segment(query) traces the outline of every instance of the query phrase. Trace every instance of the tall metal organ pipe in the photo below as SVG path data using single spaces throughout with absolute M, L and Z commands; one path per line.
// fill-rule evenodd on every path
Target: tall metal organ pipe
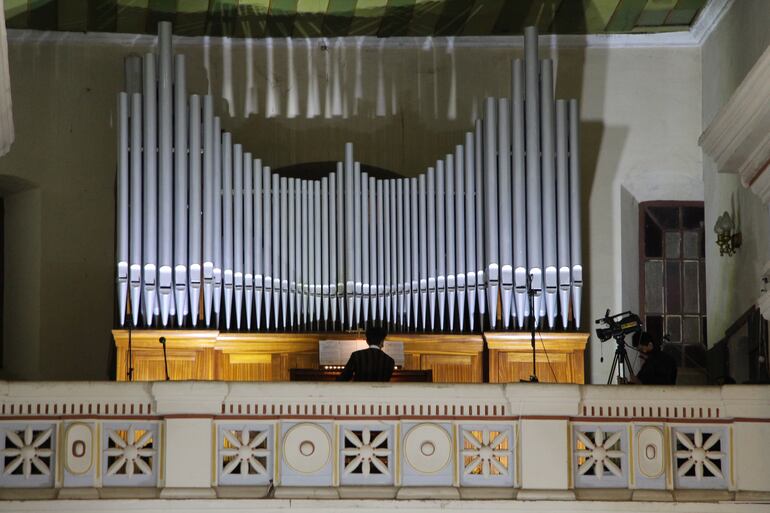
M 525 319 L 529 314 L 529 304 L 527 295 L 528 281 L 527 268 L 526 183 L 524 105 L 524 73 L 521 59 L 514 59 L 512 69 L 512 159 L 513 181 L 513 242 L 514 288 L 517 316 L 517 328 L 523 328 Z
M 580 327 L 581 317 L 581 306 L 583 279 L 582 256 L 580 193 L 581 189 L 580 170 L 579 137 L 579 112 L 577 99 L 570 99 L 569 104 L 569 125 L 570 205 L 570 225 L 571 247 L 572 279 L 572 294 L 573 314 L 576 329 Z
M 128 298 L 129 264 L 129 193 L 130 189 L 129 146 L 129 100 L 127 92 L 120 92 L 118 98 L 118 157 L 117 180 L 117 246 L 116 250 L 117 262 L 118 318 L 120 326 L 124 326 Z
M 512 218 L 511 159 L 510 112 L 508 98 L 499 98 L 498 103 L 498 153 L 497 158 L 498 167 L 499 229 L 499 234 L 492 234 L 499 237 L 500 263 L 500 280 L 503 327 L 508 330 L 513 312 L 514 317 L 516 313 L 513 303 L 513 261 Z
M 543 231 L 545 299 L 548 324 L 553 329 L 556 315 L 557 299 L 557 260 L 555 168 L 555 146 L 553 76 L 553 64 L 550 59 L 542 60 L 541 71 L 541 127 L 542 211 Z
M 192 94 L 189 99 L 189 191 L 189 206 L 188 210 L 189 222 L 189 249 L 188 253 L 189 259 L 189 281 L 190 313 L 192 326 L 196 327 L 199 315 L 202 279 L 202 257 L 201 252 L 202 240 L 202 191 L 205 190 L 205 184 L 202 189 L 201 166 L 201 110 L 200 97 Z
M 158 203 L 157 178 L 157 126 L 155 70 L 155 54 L 147 53 L 144 58 L 144 92 L 143 133 L 144 137 L 143 150 L 144 159 L 143 178 L 144 191 L 143 196 L 143 252 L 144 272 L 143 276 L 145 325 L 150 327 L 153 323 L 156 308 L 157 268 L 157 224 L 158 216 L 157 207 Z
M 172 156 L 173 138 L 173 125 L 172 80 L 173 70 L 171 40 L 171 22 L 162 22 L 158 24 L 160 42 L 158 84 L 159 122 L 158 161 L 159 188 L 158 203 L 159 209 L 158 236 L 159 250 L 158 289 L 159 304 L 162 326 L 167 326 L 172 303 L 173 285 L 173 222 L 173 191 L 174 173 Z
M 174 254 L 174 269 L 173 282 L 175 294 L 174 301 L 177 317 L 177 325 L 182 326 L 188 310 L 187 302 L 188 290 L 188 212 L 187 206 L 191 203 L 192 198 L 188 198 L 188 173 L 193 165 L 194 155 L 188 162 L 188 110 L 185 75 L 185 61 L 183 55 L 177 55 L 174 60 L 174 174 L 173 187 L 174 245 L 172 249 Z M 200 190 L 199 185 L 193 184 L 193 188 Z

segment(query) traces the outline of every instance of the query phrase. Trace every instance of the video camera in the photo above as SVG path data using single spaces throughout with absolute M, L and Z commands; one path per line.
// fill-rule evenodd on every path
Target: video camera
M 607 309 L 605 316 L 595 321 L 596 324 L 604 324 L 608 327 L 602 328 L 597 328 L 596 333 L 601 342 L 609 340 L 610 338 L 621 339 L 627 335 L 637 333 L 643 331 L 643 325 L 639 316 L 629 311 L 624 312 L 614 315 L 610 315 L 610 310 Z

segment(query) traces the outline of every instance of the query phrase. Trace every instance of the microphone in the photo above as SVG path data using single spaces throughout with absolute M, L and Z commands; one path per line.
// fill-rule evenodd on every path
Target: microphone
M 163 347 L 163 356 L 164 360 L 165 378 L 166 381 L 169 381 L 170 379 L 168 371 L 168 365 L 166 349 L 166 339 L 163 335 L 159 338 L 159 342 Z

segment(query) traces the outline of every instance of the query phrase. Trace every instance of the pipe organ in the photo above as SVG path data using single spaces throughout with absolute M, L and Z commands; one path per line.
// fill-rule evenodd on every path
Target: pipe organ
M 578 101 L 554 99 L 553 61 L 538 59 L 536 28 L 525 30 L 525 59 L 512 61 L 510 97 L 485 99 L 483 115 L 457 145 L 414 178 L 382 179 L 369 175 L 356 160 L 353 143 L 347 143 L 337 168 L 317 181 L 281 176 L 222 131 L 211 97 L 187 93 L 184 56 L 172 54 L 170 23 L 159 23 L 159 53 L 126 59 L 126 89 L 118 97 L 117 244 L 118 319 L 120 325 L 219 327 L 232 330 L 349 330 L 374 321 L 402 331 L 445 331 L 524 328 L 530 318 L 554 328 L 580 327 L 582 280 Z

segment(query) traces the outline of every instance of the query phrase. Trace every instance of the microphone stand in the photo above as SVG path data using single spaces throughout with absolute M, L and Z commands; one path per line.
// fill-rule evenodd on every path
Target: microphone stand
M 532 353 L 532 374 L 530 375 L 529 382 L 536 383 L 540 382 L 537 376 L 536 363 L 536 323 L 535 321 L 537 313 L 535 311 L 534 298 L 536 291 L 532 289 L 532 279 L 531 275 L 528 275 L 528 291 L 530 314 L 529 322 L 530 324 L 530 329 Z
M 168 371 L 168 366 L 166 348 L 166 338 L 162 336 L 159 339 L 160 344 L 163 346 L 164 367 L 165 369 L 165 380 L 169 382 L 170 379 Z

